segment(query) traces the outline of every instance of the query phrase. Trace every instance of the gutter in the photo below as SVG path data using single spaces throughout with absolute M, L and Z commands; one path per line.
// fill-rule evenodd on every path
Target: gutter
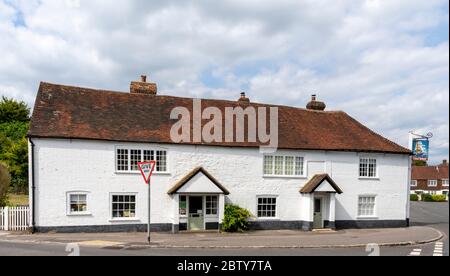
M 31 188 L 31 200 L 32 204 L 31 209 L 31 231 L 33 235 L 36 231 L 35 214 L 35 188 L 36 190 L 35 183 L 35 170 L 34 151 L 35 145 L 32 140 L 29 136 L 29 141 L 31 145 L 31 150 L 30 154 L 31 162 Z

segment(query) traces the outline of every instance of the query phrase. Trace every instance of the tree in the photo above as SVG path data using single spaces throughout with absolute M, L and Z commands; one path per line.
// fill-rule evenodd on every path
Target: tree
M 7 151 L 3 153 L 2 157 L 8 168 L 12 178 L 11 184 L 15 191 L 13 192 L 20 192 L 22 193 L 27 191 L 28 183 L 28 142 L 26 138 L 22 138 L 19 142 L 15 143 L 10 147 L 5 150 Z
M 414 160 L 413 162 L 413 166 L 419 166 L 423 167 L 421 166 L 426 166 L 428 165 L 426 161 L 418 160 Z
M 30 116 L 30 108 L 22 101 L 18 101 L 4 97 L 1 97 L 0 102 L 0 159 L 8 168 L 11 178 L 11 186 L 15 192 L 27 192 L 28 174 L 28 147 L 26 137 L 29 128 Z
M 19 102 L 13 99 L 8 98 L 3 96 L 0 102 L 0 124 L 7 122 L 12 122 L 16 121 L 23 122 L 28 122 L 30 119 L 30 109 L 24 101 Z
M 5 206 L 7 202 L 7 192 L 10 184 L 11 178 L 6 167 L 6 166 L 1 163 L 0 164 L 0 207 Z

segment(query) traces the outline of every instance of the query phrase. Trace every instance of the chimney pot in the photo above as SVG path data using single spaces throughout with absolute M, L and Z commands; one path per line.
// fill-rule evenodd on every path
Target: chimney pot
M 145 75 L 141 75 L 141 77 L 140 81 L 132 81 L 130 85 L 130 93 L 135 94 L 155 95 L 157 95 L 157 84 L 155 83 L 148 83 L 147 80 L 147 76 Z
M 317 95 L 315 94 L 313 94 L 311 98 L 311 100 L 307 105 L 307 109 L 310 110 L 324 111 L 326 108 L 326 104 L 323 102 L 317 100 Z
M 239 102 L 250 103 L 250 99 L 247 97 L 245 92 L 241 92 L 241 96 L 239 100 L 238 100 Z

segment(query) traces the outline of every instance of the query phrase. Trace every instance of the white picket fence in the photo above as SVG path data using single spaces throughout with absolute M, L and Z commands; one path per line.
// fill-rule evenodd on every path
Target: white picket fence
M 30 225 L 30 207 L 5 207 L 0 209 L 0 230 L 7 231 L 25 231 L 29 229 Z

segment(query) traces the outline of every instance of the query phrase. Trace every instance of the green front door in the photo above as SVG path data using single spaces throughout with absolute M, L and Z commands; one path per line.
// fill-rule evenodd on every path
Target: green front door
M 205 230 L 204 223 L 204 218 L 203 201 L 203 197 L 199 196 L 190 196 L 189 199 L 189 217 L 188 226 L 189 224 L 188 230 L 191 231 L 201 231 Z

